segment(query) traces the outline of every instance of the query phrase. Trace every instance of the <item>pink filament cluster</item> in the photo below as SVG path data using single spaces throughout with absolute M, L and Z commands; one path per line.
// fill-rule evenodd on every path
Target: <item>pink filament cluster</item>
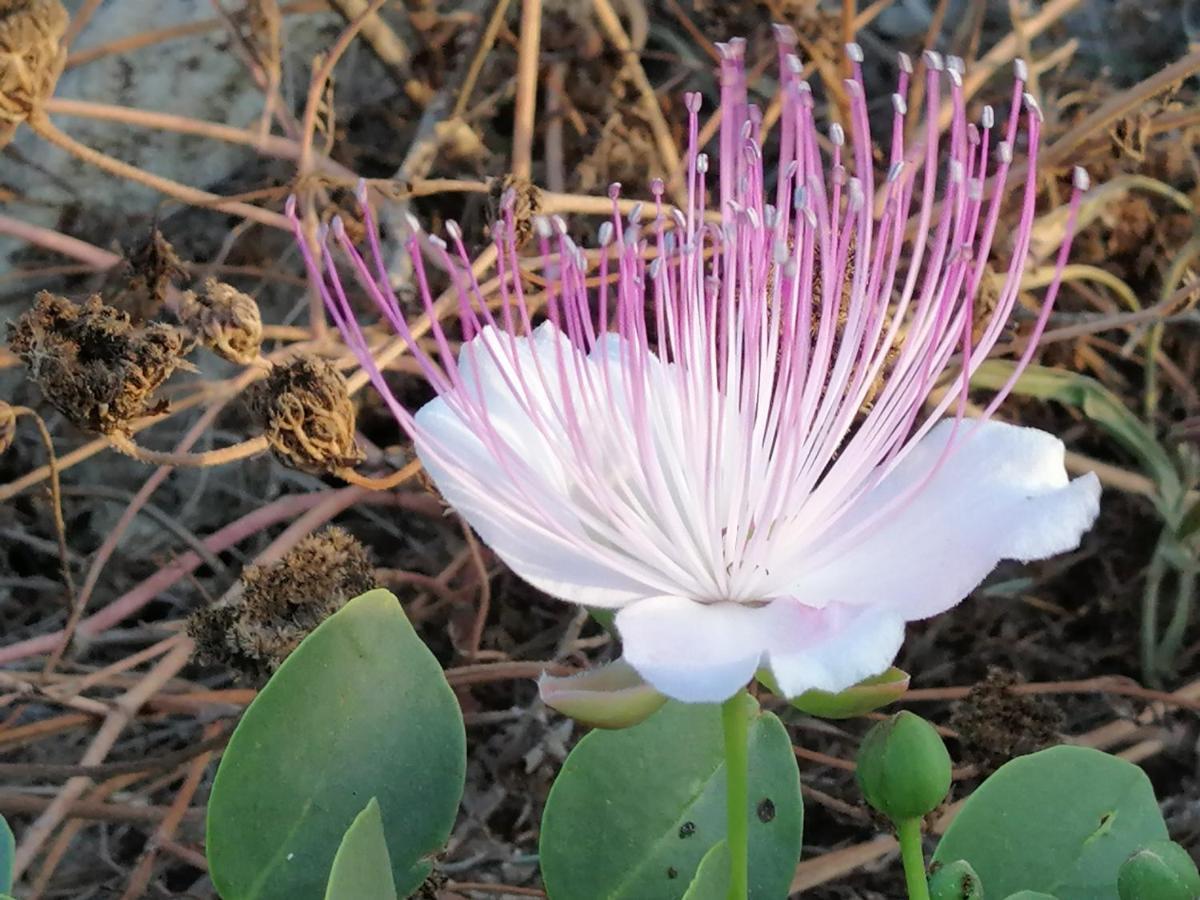
M 762 115 L 748 100 L 742 41 L 723 45 L 716 213 L 707 213 L 709 159 L 698 147 L 700 96 L 688 95 L 689 141 L 682 208 L 667 206 L 661 180 L 653 188 L 656 217 L 643 229 L 641 208 L 622 218 L 614 185 L 612 218 L 601 227 L 597 249 L 586 253 L 571 240 L 561 219 L 539 219 L 536 231 L 546 289 L 539 299 L 546 324 L 535 330 L 535 304 L 521 278 L 511 202 L 496 226 L 499 302 L 486 302 L 456 224 L 447 225 L 449 242 L 428 238 L 458 292 L 462 350 L 458 358 L 437 316 L 415 227 L 408 243 L 435 350 L 427 352 L 415 341 L 391 287 L 364 195 L 369 251 L 363 256 L 335 221 L 321 265 L 305 251 L 311 277 L 321 287 L 330 313 L 424 459 L 472 495 L 472 502 L 543 540 L 655 590 L 699 600 L 753 602 L 786 592 L 789 571 L 835 557 L 910 500 L 920 484 L 847 525 L 845 513 L 895 467 L 940 418 L 952 410 L 959 439 L 974 426 L 964 419 L 967 381 L 997 342 L 1016 304 L 1034 220 L 1041 117 L 1018 68 L 1010 113 L 998 130 L 990 107 L 977 125 L 967 122 L 959 62 L 927 54 L 926 121 L 914 146 L 904 140 L 911 66 L 902 56 L 885 177 L 877 180 L 858 47 L 850 47 L 849 137 L 835 124 L 824 152 L 791 32 L 778 29 L 783 102 L 773 187 L 767 181 L 759 138 Z M 400 405 L 376 366 L 335 265 L 335 242 L 361 285 L 419 362 L 428 380 L 474 442 L 469 452 Z M 976 303 L 1022 130 L 1028 160 L 1008 267 L 991 308 L 981 315 Z M 1069 246 L 1063 243 L 1056 273 L 1014 375 L 984 411 L 992 414 L 1031 355 L 1049 315 Z M 1087 179 L 1077 172 L 1068 235 Z M 948 132 L 940 135 L 938 117 L 947 101 L 953 113 Z

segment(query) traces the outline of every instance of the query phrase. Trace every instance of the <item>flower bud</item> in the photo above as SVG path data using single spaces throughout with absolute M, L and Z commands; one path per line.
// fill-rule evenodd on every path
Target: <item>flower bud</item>
M 1118 876 L 1118 889 L 1120 900 L 1192 900 L 1200 895 L 1200 876 L 1196 864 L 1179 844 L 1169 841 L 1157 841 L 1133 853 L 1121 866 Z
M 926 815 L 941 803 L 949 790 L 951 779 L 951 760 L 942 739 L 932 725 L 911 712 L 902 711 L 875 725 L 864 738 L 858 754 L 857 779 L 866 800 L 871 806 L 897 823 Z
M 971 865 L 964 859 L 942 865 L 936 865 L 929 878 L 930 900 L 982 900 L 984 894 L 981 880 Z
M 635 725 L 647 718 L 665 704 L 667 698 L 645 682 L 631 666 L 621 658 L 614 662 L 567 677 L 559 677 L 543 674 L 538 682 L 540 696 L 545 704 L 586 725 L 604 728 L 623 728 Z

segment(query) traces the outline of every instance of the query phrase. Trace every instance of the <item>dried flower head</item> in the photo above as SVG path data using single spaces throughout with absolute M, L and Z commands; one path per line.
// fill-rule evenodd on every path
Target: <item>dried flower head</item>
M 68 13 L 59 0 L 0 0 L 0 148 L 8 143 L 17 129 L 54 90 L 66 59 L 66 53 L 60 41 L 69 23 Z
M 201 343 L 223 358 L 236 364 L 247 365 L 258 358 L 262 340 L 262 321 L 257 303 L 248 295 L 227 284 L 210 278 L 205 283 L 201 295 L 190 291 L 185 294 L 177 312 L 181 324 Z
M 162 323 L 134 326 L 127 314 L 104 304 L 97 295 L 80 304 L 44 291 L 37 295 L 35 306 L 8 326 L 9 347 L 25 362 L 31 379 L 37 383 L 47 401 L 81 429 L 104 433 L 127 433 L 130 419 L 163 411 L 167 401 L 153 401 L 153 394 L 176 369 L 189 366 L 183 358 L 189 342 L 180 330 Z
M 1049 699 L 1031 694 L 1021 694 L 1014 690 L 1019 681 L 1015 674 L 992 666 L 983 680 L 973 686 L 967 696 L 954 710 L 951 725 L 958 733 L 964 761 L 975 765 L 986 775 L 1015 757 L 1032 753 L 1058 743 L 1063 723 L 1061 711 Z
M 187 267 L 171 244 L 158 228 L 154 227 L 146 238 L 128 253 L 121 268 L 125 283 L 116 301 L 137 319 L 146 319 L 156 314 L 166 298 L 170 286 L 176 281 L 187 278 Z
M 333 526 L 303 539 L 277 563 L 247 567 L 228 602 L 201 609 L 192 615 L 187 628 L 197 643 L 197 653 L 207 661 L 228 666 L 254 682 L 265 681 L 308 633 L 350 600 L 376 586 L 368 551 L 347 530 Z
M 494 227 L 504 228 L 506 217 L 517 247 L 523 247 L 534 232 L 534 221 L 541 209 L 541 190 L 527 178 L 507 174 L 502 178 L 493 180 L 489 197 L 489 219 Z
M 446 499 L 521 577 L 552 596 L 614 611 L 625 660 L 660 692 L 686 702 L 722 702 L 766 666 L 789 697 L 813 689 L 837 692 L 886 669 L 901 645 L 906 622 L 934 615 L 960 602 L 1001 559 L 1035 560 L 1075 547 L 1099 511 L 1097 477 L 1067 478 L 1062 441 L 1041 431 L 1004 424 L 990 418 L 1035 350 L 1057 292 L 1068 244 L 1014 373 L 977 419 L 966 417 L 969 379 L 996 343 L 1017 302 L 1034 223 L 1041 119 L 1019 68 L 1006 120 L 986 109 L 978 124 L 968 122 L 959 61 L 927 56 L 926 123 L 915 146 L 905 143 L 910 64 L 902 58 L 884 178 L 877 177 L 859 47 L 850 46 L 849 127 L 832 126 L 825 154 L 791 30 L 778 29 L 782 104 L 776 170 L 764 172 L 760 111 L 748 101 L 742 41 L 722 46 L 720 156 L 713 189 L 719 217 L 707 213 L 709 160 L 698 146 L 700 95 L 687 97 L 689 148 L 680 209 L 667 206 L 661 180 L 652 186 L 657 217 L 645 228 L 640 205 L 623 220 L 616 200 L 590 260 L 558 218 L 533 220 L 546 289 L 534 299 L 519 272 L 516 219 L 511 193 L 496 228 L 499 304 L 485 302 L 457 225 L 447 225 L 448 241 L 429 237 L 458 288 L 462 348 L 455 354 L 436 313 L 415 234 L 408 243 L 436 351 L 423 353 L 390 289 L 374 236 L 365 258 L 334 223 L 326 237 L 324 269 L 301 247 L 332 314 Z M 437 397 L 413 414 L 398 401 L 376 365 L 331 258 L 342 253 L 378 307 L 410 347 Z M 977 300 L 1019 141 L 1029 149 L 1006 273 L 981 330 Z M 1087 178 L 1078 172 L 1065 231 L 1070 236 Z M 945 137 L 937 125 L 948 98 L 952 115 Z
M 355 410 L 344 378 L 332 364 L 316 356 L 301 354 L 272 369 L 269 375 L 250 392 L 249 401 L 251 408 L 257 416 L 273 450 L 287 463 L 303 471 L 323 472 L 355 465 L 364 458 L 355 441 Z

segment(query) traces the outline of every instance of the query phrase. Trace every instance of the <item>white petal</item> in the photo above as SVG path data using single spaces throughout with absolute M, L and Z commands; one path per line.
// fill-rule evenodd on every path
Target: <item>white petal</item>
M 549 463 L 524 473 L 521 480 L 525 490 L 540 498 L 537 502 L 562 509 L 558 527 L 547 527 L 538 517 L 526 515 L 522 504 L 510 502 L 488 487 L 487 480 L 504 477 L 486 446 L 439 397 L 425 405 L 416 415 L 417 426 L 432 446 L 418 445 L 418 455 L 444 498 L 478 533 L 484 542 L 519 576 L 545 592 L 569 602 L 612 608 L 655 592 L 588 551 L 591 542 L 577 521 L 572 521 L 563 500 L 551 480 Z
M 623 608 L 617 613 L 616 624 L 622 638 L 624 658 L 658 691 L 682 702 L 720 702 L 729 698 L 748 682 L 758 667 L 765 648 L 764 625 L 768 624 L 758 610 L 732 603 L 703 604 L 680 597 L 660 596 L 639 601 Z
M 842 603 L 875 607 L 908 621 L 931 616 L 956 604 L 975 588 L 1002 559 L 1037 560 L 1075 548 L 1098 514 L 1100 485 L 1093 473 L 1070 481 L 1065 470 L 1063 442 L 1043 431 L 987 421 L 966 439 L 962 438 L 976 423 L 969 420 L 960 425 L 962 441 L 917 497 L 834 559 L 818 561 L 789 586 L 787 593 L 812 606 Z M 839 524 L 838 529 L 850 528 L 926 477 L 951 435 L 952 422 L 940 422 L 875 489 L 860 499 Z
M 901 646 L 904 636 L 904 620 L 895 614 L 870 608 L 831 605 L 819 611 L 820 627 L 805 637 L 806 645 L 797 650 L 777 649 L 770 654 L 769 665 L 779 686 L 786 696 L 794 697 L 810 689 L 837 692 L 847 689 L 862 680 L 885 671 L 892 663 Z

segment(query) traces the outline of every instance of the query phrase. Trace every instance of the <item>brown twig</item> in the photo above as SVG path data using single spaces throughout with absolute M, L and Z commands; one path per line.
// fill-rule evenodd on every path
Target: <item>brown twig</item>
M 56 127 L 43 112 L 39 111 L 30 117 L 27 124 L 34 133 L 68 153 L 111 174 L 142 184 L 187 204 L 233 215 L 238 215 L 255 222 L 288 231 L 291 226 L 285 217 L 278 213 L 236 200 L 232 200 L 149 173 L 100 152 L 77 141 Z
M 191 639 L 181 637 L 177 646 L 160 660 L 140 681 L 117 699 L 113 710 L 106 718 L 81 759 L 81 765 L 94 765 L 102 762 L 118 738 L 144 703 L 187 664 L 193 650 Z M 14 879 L 19 878 L 27 869 L 59 823 L 65 818 L 71 806 L 93 782 L 89 777 L 81 776 L 69 780 L 48 807 L 26 829 L 13 857 L 12 871 Z
M 536 108 L 539 66 L 540 41 L 542 18 L 542 0 L 522 0 L 518 47 L 515 107 L 510 171 L 515 178 L 529 180 L 532 176 L 532 154 Z
M 210 749 L 200 754 L 188 766 L 187 773 L 166 814 L 148 840 L 122 894 L 122 900 L 136 900 L 144 895 L 152 877 L 156 856 L 163 842 L 172 839 L 200 785 L 213 753 Z M 211 740 L 217 733 L 220 726 L 213 722 L 205 730 L 205 738 Z
M 663 170 L 660 174 L 665 178 L 670 178 L 681 166 L 680 155 L 664 115 L 661 105 L 627 33 L 609 0 L 594 0 L 593 9 L 601 26 L 609 40 L 621 54 L 638 90 L 644 111 L 655 140 Z M 682 198 L 677 196 L 675 201 L 682 204 Z

